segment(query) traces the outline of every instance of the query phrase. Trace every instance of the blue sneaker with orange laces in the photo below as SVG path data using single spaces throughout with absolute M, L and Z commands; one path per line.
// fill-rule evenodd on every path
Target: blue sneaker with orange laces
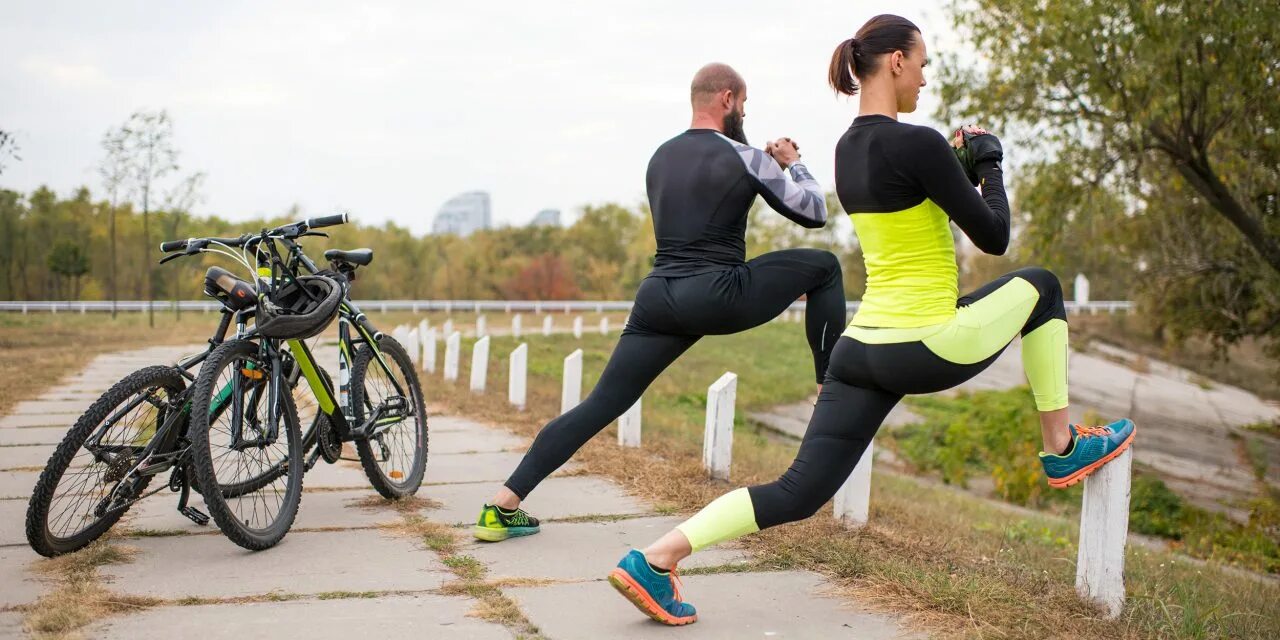
M 1136 431 L 1136 425 L 1129 419 L 1122 419 L 1105 426 L 1089 427 L 1070 425 L 1072 444 L 1068 451 L 1061 455 L 1040 452 L 1039 456 L 1051 487 L 1065 488 L 1076 484 L 1127 449 L 1132 442 Z
M 608 576 L 610 583 L 642 612 L 654 620 L 667 625 L 677 626 L 691 624 L 697 620 L 695 607 L 681 600 L 678 574 L 674 569 L 669 572 L 660 572 L 651 567 L 642 552 L 632 549 Z

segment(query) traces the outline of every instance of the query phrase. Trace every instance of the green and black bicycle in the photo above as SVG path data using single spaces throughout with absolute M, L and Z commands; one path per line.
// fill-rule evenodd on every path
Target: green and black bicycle
M 26 534 L 33 549 L 49 557 L 80 549 L 105 533 L 140 499 L 166 489 L 181 493 L 177 510 L 200 525 L 210 518 L 188 503 L 191 489 L 217 485 L 218 492 L 202 492 L 221 529 L 240 545 L 256 550 L 276 544 L 292 524 L 300 500 L 301 475 L 321 458 L 334 463 L 342 453 L 344 440 L 352 442 L 374 487 L 389 499 L 414 493 L 421 482 L 427 451 L 427 427 L 420 386 L 404 348 L 375 330 L 346 294 L 357 267 L 370 264 L 371 251 L 326 251 L 333 271 L 320 273 L 294 240 L 319 233 L 309 229 L 345 222 L 345 215 L 294 223 L 248 237 L 195 239 L 166 243 L 161 248 L 173 252 L 161 262 L 205 252 L 221 253 L 248 267 L 250 251 L 266 272 L 283 267 L 276 278 L 261 278 L 258 288 L 216 266 L 206 272 L 204 293 L 223 302 L 221 320 L 205 351 L 173 365 L 144 367 L 116 383 L 80 417 L 54 453 L 36 485 L 27 513 Z M 339 360 L 344 380 L 336 402 L 332 382 L 297 332 L 308 317 L 289 311 L 289 282 L 297 282 L 299 267 L 332 283 L 325 290 L 339 322 Z M 167 485 L 147 491 L 153 477 L 168 472 Z M 298 437 L 300 404 L 310 426 L 304 436 Z M 267 338 L 258 330 L 263 324 L 272 335 L 294 331 L 292 338 Z M 289 248 L 287 262 L 274 252 L 275 241 Z M 210 376 L 197 378 L 191 371 L 201 364 Z M 236 340 L 225 341 L 232 322 L 236 325 Z

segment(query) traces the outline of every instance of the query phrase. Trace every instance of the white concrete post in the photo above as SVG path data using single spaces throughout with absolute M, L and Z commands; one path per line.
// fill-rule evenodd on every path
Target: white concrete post
M 581 316 L 575 316 L 573 324 L 573 334 L 575 338 L 582 338 L 583 322 Z
M 1130 448 L 1085 479 L 1077 564 L 1076 589 L 1081 597 L 1102 605 L 1110 618 L 1119 617 L 1125 600 L 1124 564 L 1128 525 L 1131 482 L 1132 448 Z
M 545 315 L 544 318 L 542 328 L 542 334 L 545 336 L 550 336 L 552 333 L 552 325 L 553 321 L 551 315 Z
M 470 376 L 470 388 L 473 393 L 483 393 L 486 387 L 488 358 L 490 340 L 488 335 L 479 339 L 473 346 L 473 355 Z
M 1090 297 L 1090 286 L 1089 281 L 1084 274 L 1080 273 L 1075 277 L 1074 284 L 1074 300 L 1077 305 L 1087 305 Z
M 639 447 L 641 443 L 641 412 L 642 398 L 636 401 L 618 420 L 618 444 L 625 447 Z
M 868 520 L 874 442 L 870 441 L 854 469 L 836 494 L 834 500 L 834 514 L 836 519 L 851 527 L 860 527 L 866 524 Z
M 438 339 L 436 327 L 429 327 L 426 332 L 423 341 L 423 358 L 422 362 L 423 370 L 428 373 L 434 373 L 436 369 L 437 341 Z
M 520 409 L 524 409 L 526 405 L 527 373 L 527 344 L 521 343 L 511 354 L 509 360 L 509 387 L 508 394 L 509 402 Z
M 421 358 L 421 354 L 418 329 L 416 327 L 407 331 L 406 338 L 406 343 L 403 345 L 408 352 L 411 362 L 415 364 L 419 363 Z
M 521 336 L 522 326 L 522 316 L 519 314 L 515 314 L 512 318 L 512 337 L 518 340 Z
M 578 405 L 581 399 L 583 350 L 577 349 L 564 359 L 562 390 L 562 414 Z
M 476 337 L 479 338 L 487 336 L 487 332 L 486 319 L 484 315 L 478 315 L 476 319 L 475 332 L 476 330 Z
M 600 321 L 599 329 L 601 335 L 608 335 L 609 323 L 607 317 L 602 317 Z
M 447 318 L 442 327 L 441 335 L 445 336 L 446 338 L 451 335 L 454 331 L 454 326 L 451 318 Z
M 733 426 L 736 392 L 737 375 L 727 371 L 722 377 L 709 387 L 708 391 L 705 430 L 704 435 L 704 467 L 708 469 L 712 478 L 723 480 L 729 479 L 732 450 Z
M 422 351 L 425 351 L 426 347 L 426 330 L 431 329 L 431 323 L 423 319 L 421 323 L 417 323 L 417 340 L 419 340 L 419 356 L 422 356 Z
M 445 380 L 457 381 L 459 369 L 460 332 L 454 331 L 448 335 L 446 342 L 445 356 L 444 360 L 443 375 Z

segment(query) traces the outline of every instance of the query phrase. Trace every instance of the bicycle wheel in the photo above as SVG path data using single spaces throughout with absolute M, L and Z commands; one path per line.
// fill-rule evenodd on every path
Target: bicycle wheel
M 356 448 L 363 467 L 373 487 L 385 498 L 394 499 L 414 494 L 422 482 L 428 451 L 428 427 L 422 391 L 415 369 L 405 348 L 393 338 L 385 336 L 378 342 L 386 368 L 377 360 L 375 351 L 364 345 L 357 352 L 352 369 L 351 390 L 356 425 L 362 425 L 368 417 L 380 409 L 391 414 L 384 424 L 377 426 L 372 437 L 356 439 Z
M 26 536 L 31 547 L 41 555 L 51 557 L 75 551 L 88 545 L 109 530 L 143 494 L 152 476 L 134 473 L 147 447 L 173 410 L 169 402 L 183 392 L 186 383 L 177 369 L 170 366 L 151 366 L 133 372 L 112 386 L 81 415 L 55 450 L 37 482 L 29 503 L 26 519 Z
M 270 381 L 273 374 L 270 361 L 263 357 L 258 342 L 238 340 L 226 342 L 213 351 L 202 367 L 192 392 L 192 415 L 190 432 L 195 470 L 206 504 L 219 527 L 234 543 L 251 550 L 267 549 L 279 542 L 291 527 L 300 503 L 304 470 L 297 412 L 288 389 L 278 395 L 276 407 L 280 423 L 270 425 Z

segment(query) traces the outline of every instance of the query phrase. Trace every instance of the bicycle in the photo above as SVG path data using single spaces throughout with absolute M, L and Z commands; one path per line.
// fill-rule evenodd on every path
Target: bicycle
M 211 267 L 204 277 L 204 293 L 223 302 L 219 324 L 207 341 L 209 347 L 172 365 L 155 365 L 142 368 L 117 381 L 78 418 L 49 459 L 35 486 L 26 512 L 25 533 L 31 548 L 47 558 L 79 550 L 101 537 L 138 501 L 167 489 L 180 494 L 176 510 L 200 526 L 209 523 L 209 516 L 188 503 L 194 485 L 191 444 L 187 436 L 195 371 L 226 338 L 233 316 L 251 316 L 254 310 L 241 302 L 248 294 L 235 296 L 235 283 L 248 284 L 238 280 L 225 280 L 231 274 L 218 267 Z M 314 465 L 326 442 L 330 452 L 336 439 L 326 415 L 317 411 L 302 442 L 309 455 L 307 469 Z M 146 492 L 154 476 L 170 472 L 165 486 Z M 300 390 L 301 369 L 293 366 L 288 387 Z
M 372 262 L 372 250 L 326 250 L 331 269 L 321 271 L 295 241 L 307 235 L 324 235 L 311 230 L 346 222 L 345 214 L 298 222 L 238 238 L 195 238 L 163 243 L 160 250 L 171 253 L 164 260 L 211 251 L 228 255 L 256 274 L 257 314 L 252 329 L 244 317 L 236 317 L 236 337 L 216 347 L 203 364 L 194 386 L 191 437 L 197 486 L 220 488 L 202 494 L 216 524 L 233 542 L 249 549 L 264 549 L 277 543 L 290 528 L 302 495 L 302 446 L 291 396 L 278 392 L 287 380 L 286 358 L 293 358 L 333 430 L 335 443 L 353 442 L 369 482 L 384 498 L 395 499 L 415 494 L 421 483 L 426 465 L 428 426 L 421 386 L 407 351 L 399 342 L 377 330 L 348 294 L 357 269 Z M 308 308 L 326 302 L 309 299 L 324 295 L 311 286 L 328 287 L 319 280 L 336 282 L 340 386 L 337 397 L 306 343 L 290 332 L 317 333 L 333 319 L 307 317 L 308 311 L 289 321 L 290 304 Z M 316 450 L 328 460 L 342 453 L 322 441 Z M 275 318 L 301 324 L 276 329 Z M 282 257 L 276 243 L 286 247 Z

